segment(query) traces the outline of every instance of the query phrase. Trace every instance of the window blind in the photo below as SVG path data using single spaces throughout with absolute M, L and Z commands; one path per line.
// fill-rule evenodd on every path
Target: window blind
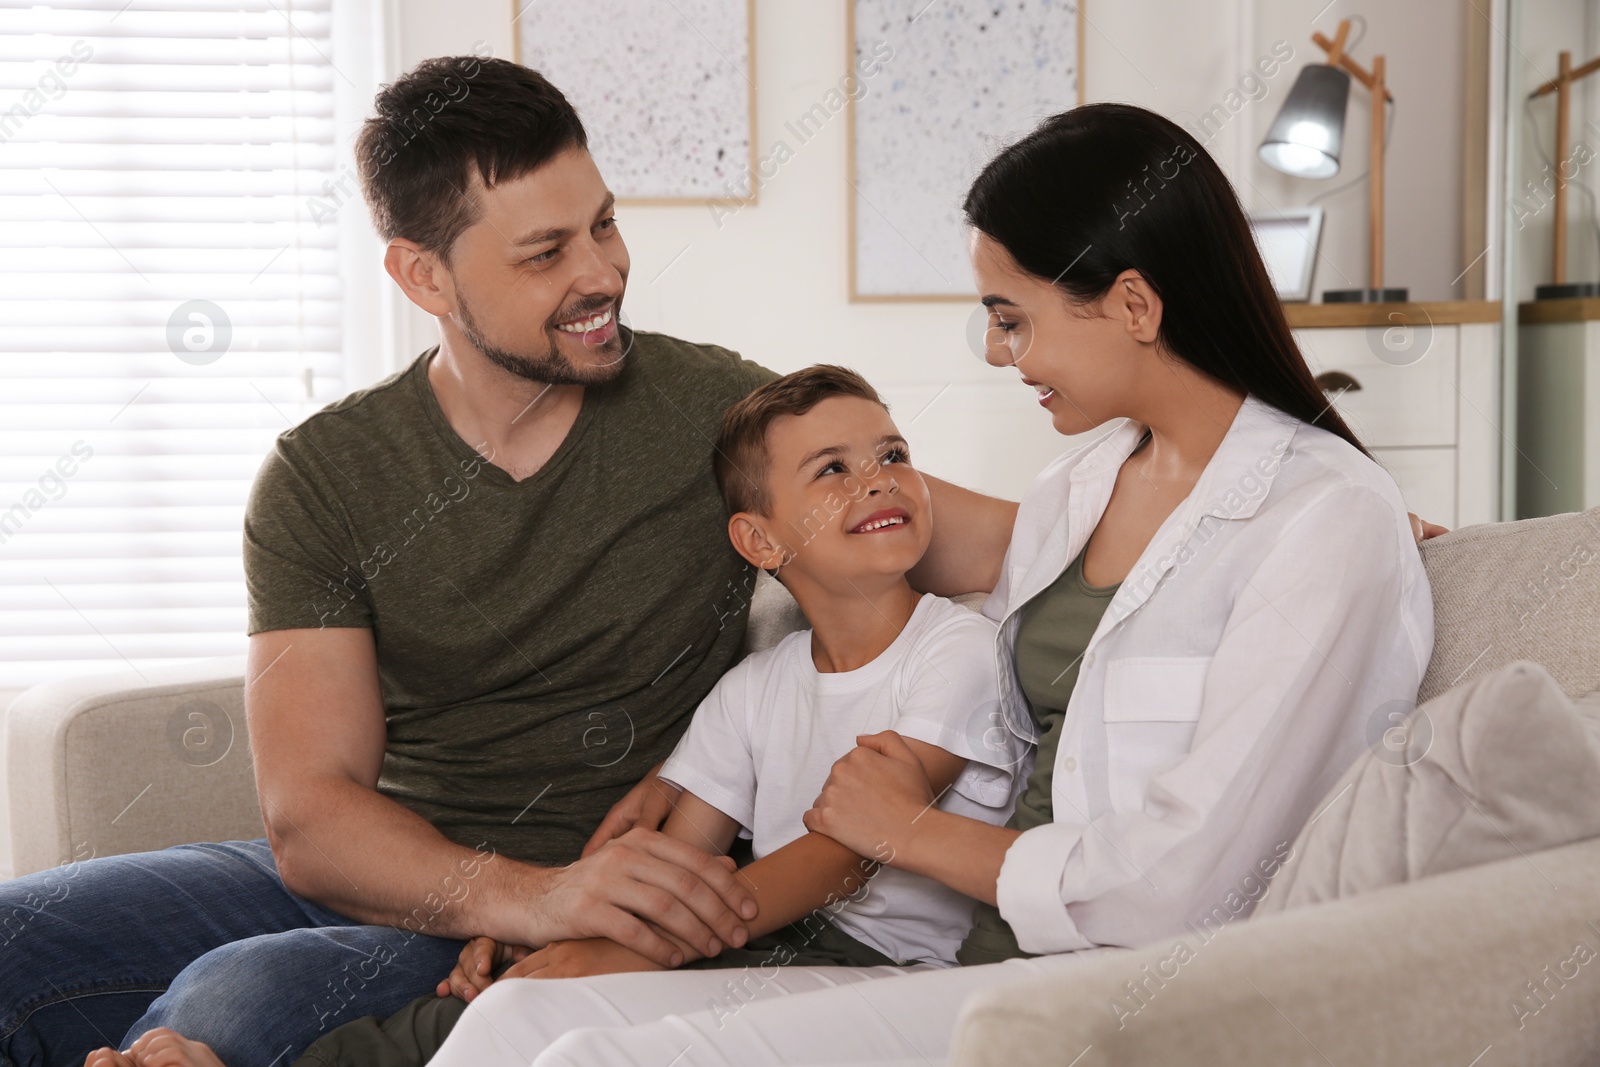
M 341 296 L 335 214 L 361 203 L 335 188 L 334 67 L 331 62 L 332 0 L 67 0 L 42 7 L 29 0 L 0 0 L 0 690 L 93 671 L 149 668 L 192 658 L 240 653 L 245 647 L 245 599 L 239 549 L 243 509 L 254 473 L 277 434 L 341 394 Z

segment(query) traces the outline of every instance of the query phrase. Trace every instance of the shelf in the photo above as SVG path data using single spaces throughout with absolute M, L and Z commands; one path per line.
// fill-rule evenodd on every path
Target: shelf
M 1470 323 L 1497 323 L 1501 321 L 1501 302 L 1482 300 L 1357 304 L 1331 304 L 1287 303 L 1283 305 L 1291 329 L 1350 327 L 1387 327 L 1402 323 L 1414 325 L 1429 322 L 1436 325 Z M 1550 303 L 1575 303 L 1579 301 L 1551 301 Z M 1600 306 L 1600 300 L 1590 301 Z
M 1600 320 L 1600 298 L 1568 298 L 1531 301 L 1519 304 L 1518 315 L 1519 324 L 1578 322 Z

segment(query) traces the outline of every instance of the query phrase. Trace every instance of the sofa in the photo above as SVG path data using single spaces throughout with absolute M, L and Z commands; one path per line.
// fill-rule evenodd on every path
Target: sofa
M 1098 955 L 1078 967 L 992 989 L 970 998 L 959 1017 L 951 1063 L 964 1065 L 1099 1064 L 1438 1064 L 1450 1067 L 1600 1063 L 1600 959 L 1573 964 L 1576 947 L 1600 951 L 1600 837 L 1355 895 L 1247 918 L 1226 928 L 1151 999 L 1134 1027 L 1107 1005 L 1128 995 L 1129 982 L 1170 960 L 1170 942 Z M 227 659 L 156 671 L 63 679 L 29 689 L 10 704 L 0 738 L 7 775 L 0 852 L 20 875 L 95 856 L 150 850 L 184 842 L 256 838 L 265 833 L 253 781 L 244 714 L 243 660 Z M 1570 698 L 1600 689 L 1600 513 L 1600 508 L 1581 513 L 1468 527 L 1431 540 L 1421 547 L 1436 603 L 1436 646 L 1418 703 L 1523 659 L 1541 665 Z M 784 587 L 762 575 L 752 601 L 746 651 L 768 647 L 805 622 Z M 1550 966 L 1576 973 L 1551 985 Z M 1540 1010 L 1512 1010 L 1517 997 Z M 975 608 L 985 594 L 957 598 Z

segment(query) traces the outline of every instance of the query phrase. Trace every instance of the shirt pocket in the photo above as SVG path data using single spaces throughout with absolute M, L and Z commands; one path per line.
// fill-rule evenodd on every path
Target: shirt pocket
M 1108 793 L 1113 811 L 1124 813 L 1143 810 L 1150 778 L 1176 765 L 1189 753 L 1200 717 L 1204 684 L 1211 657 L 1133 657 L 1111 661 L 1106 670 L 1103 713 L 1107 748 Z

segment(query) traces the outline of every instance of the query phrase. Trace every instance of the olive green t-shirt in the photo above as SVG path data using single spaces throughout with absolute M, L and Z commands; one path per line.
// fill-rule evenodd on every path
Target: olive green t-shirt
M 740 656 L 755 572 L 731 547 L 710 459 L 724 409 L 778 374 L 724 349 L 636 331 L 617 379 L 586 389 L 574 425 L 541 470 L 519 482 L 485 459 L 449 425 L 426 378 L 431 349 L 401 373 L 329 406 L 281 436 L 256 477 L 243 526 L 250 632 L 330 626 L 372 628 L 388 736 L 377 790 L 416 812 L 457 843 L 548 866 L 572 862 L 609 807 L 673 748 L 699 702 Z
M 1007 828 L 1024 831 L 1053 822 L 1052 782 L 1054 765 L 1064 723 L 1065 709 L 1077 680 L 1081 659 L 1120 583 L 1106 587 L 1090 586 L 1083 578 L 1081 553 L 1053 583 L 1023 605 L 1014 652 L 1018 679 L 1040 730 L 1035 761 Z M 975 924 L 956 955 L 962 965 L 984 964 L 1030 954 L 1019 948 L 1013 931 L 995 906 L 980 902 L 975 909 Z

